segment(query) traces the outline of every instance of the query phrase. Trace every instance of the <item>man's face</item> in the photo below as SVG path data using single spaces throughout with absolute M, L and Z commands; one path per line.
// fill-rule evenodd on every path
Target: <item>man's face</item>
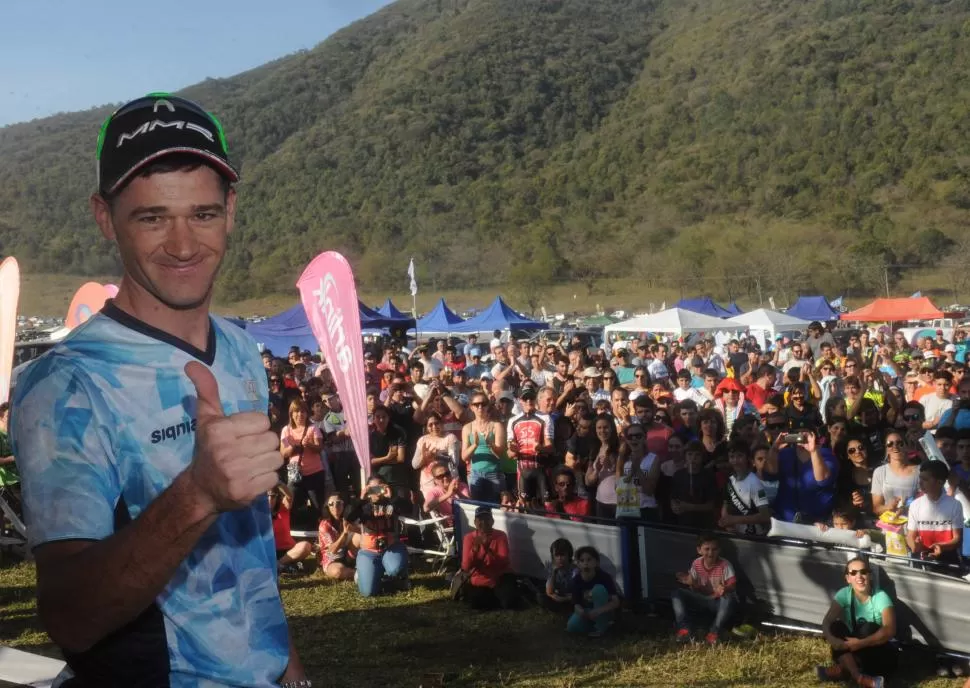
M 691 379 L 687 377 L 682 377 L 678 376 L 677 381 L 678 387 L 683 390 L 689 389 L 691 383 Z
M 493 518 L 489 513 L 488 515 L 476 516 L 474 519 L 476 530 L 481 533 L 487 534 L 491 532 L 493 527 Z
M 970 463 L 970 440 L 966 439 L 959 439 L 956 444 L 956 459 L 964 463 Z
M 556 363 L 556 367 L 557 373 L 561 376 L 566 376 L 568 369 L 568 362 L 565 360 L 561 360 Z
M 962 382 L 958 387 L 958 394 L 961 400 L 970 400 L 970 379 L 966 382 Z
M 705 388 L 709 391 L 713 392 L 715 390 L 717 383 L 717 378 L 714 376 L 705 376 L 704 381 Z
M 148 177 L 135 177 L 116 199 L 112 210 L 100 196 L 92 196 L 90 206 L 104 238 L 116 241 L 127 278 L 125 284 L 136 298 L 150 297 L 172 310 L 192 309 L 208 304 L 217 272 L 226 250 L 227 238 L 233 227 L 236 198 L 233 189 L 226 193 L 218 173 L 203 165 L 193 170 L 153 174 Z
M 949 385 L 945 378 L 939 378 L 934 380 L 934 384 L 935 390 L 938 396 L 942 398 L 948 396 L 949 390 Z
M 538 403 L 538 409 L 540 413 L 548 414 L 552 412 L 555 400 L 552 394 L 544 390 L 539 394 Z
M 411 369 L 411 378 L 414 383 L 420 383 L 423 378 L 423 369 L 415 367 Z
M 933 476 L 927 471 L 921 471 L 919 474 L 919 486 L 922 491 L 932 499 L 936 499 L 941 494 L 943 486 L 943 482 Z
M 795 360 L 800 360 L 802 356 L 802 347 L 799 345 L 795 345 L 791 347 L 792 356 Z
M 680 417 L 683 424 L 688 427 L 694 427 L 697 416 L 697 411 L 691 408 L 680 408 Z

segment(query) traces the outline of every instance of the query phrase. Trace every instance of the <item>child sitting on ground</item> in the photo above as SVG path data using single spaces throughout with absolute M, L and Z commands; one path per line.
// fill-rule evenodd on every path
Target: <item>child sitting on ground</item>
M 677 581 L 686 588 L 675 589 L 671 596 L 677 630 L 675 637 L 678 642 L 688 642 L 692 639 L 690 629 L 691 611 L 711 614 L 715 618 L 704 640 L 709 645 L 715 645 L 739 604 L 736 592 L 736 577 L 732 565 L 727 560 L 720 558 L 719 540 L 714 534 L 703 534 L 698 537 L 697 551 L 700 556 L 692 562 L 689 572 L 677 573 Z
M 572 578 L 572 601 L 574 605 L 574 611 L 567 624 L 567 631 L 573 633 L 586 633 L 591 637 L 601 637 L 613 622 L 615 612 L 620 606 L 620 598 L 614 580 L 599 567 L 600 555 L 594 547 L 584 546 L 576 550 L 576 561 L 578 568 L 578 574 Z
M 551 559 L 550 573 L 547 579 L 544 591 L 540 593 L 539 603 L 548 610 L 558 612 L 568 612 L 572 607 L 572 588 L 573 578 L 578 575 L 576 567 L 573 562 L 573 548 L 569 540 L 561 538 L 553 542 L 550 548 Z

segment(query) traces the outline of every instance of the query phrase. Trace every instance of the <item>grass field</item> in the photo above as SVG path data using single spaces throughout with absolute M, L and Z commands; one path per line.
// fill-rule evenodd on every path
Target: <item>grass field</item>
M 666 687 L 721 688 L 749 686 L 815 686 L 814 666 L 828 657 L 820 639 L 807 636 L 763 634 L 752 640 L 730 640 L 718 647 L 680 646 L 671 641 L 669 620 L 626 613 L 605 638 L 567 637 L 563 619 L 534 607 L 518 612 L 471 613 L 449 599 L 443 578 L 418 573 L 411 591 L 367 600 L 360 597 L 352 583 L 335 583 L 315 575 L 282 579 L 281 587 L 294 638 L 312 680 L 326 686 L 353 686 L 381 688 L 453 687 L 490 688 Z M 57 657 L 57 651 L 40 627 L 36 612 L 33 566 L 25 563 L 8 563 L 0 569 L 0 644 Z M 907 661 L 905 673 L 892 682 L 891 686 L 959 687 L 961 680 L 935 678 L 930 661 Z
M 641 283 L 632 279 L 600 280 L 591 295 L 582 284 L 568 282 L 544 288 L 540 303 L 550 315 L 558 313 L 593 313 L 599 308 L 611 312 L 618 309 L 629 311 L 647 311 L 652 304 L 657 310 L 664 303 L 671 307 L 683 295 L 676 289 L 645 289 Z M 28 315 L 65 316 L 73 293 L 86 281 L 117 282 L 117 276 L 87 277 L 59 274 L 23 273 L 19 313 Z M 527 307 L 513 290 L 498 287 L 481 290 L 451 290 L 432 291 L 424 285 L 417 296 L 417 307 L 419 314 L 430 310 L 442 296 L 455 311 L 486 307 L 499 293 L 515 308 L 524 311 Z M 295 289 L 291 293 L 270 295 L 238 302 L 216 302 L 213 308 L 217 313 L 247 317 L 253 315 L 273 315 L 297 304 L 298 295 Z M 952 295 L 936 275 L 907 275 L 893 296 L 907 296 L 919 289 L 939 306 L 944 307 L 952 303 Z M 401 310 L 410 310 L 412 301 L 402 279 L 402 290 L 396 293 L 362 291 L 359 296 L 363 302 L 373 306 L 382 304 L 389 296 Z M 739 306 L 746 310 L 761 307 L 757 299 L 738 299 Z M 870 298 L 847 298 L 846 305 L 853 309 L 869 302 Z M 776 306 L 780 308 L 789 305 L 783 297 L 776 296 Z M 961 295 L 964 300 L 970 299 L 970 295 Z M 691 292 L 685 296 L 698 296 Z M 766 295 L 764 307 L 768 307 Z

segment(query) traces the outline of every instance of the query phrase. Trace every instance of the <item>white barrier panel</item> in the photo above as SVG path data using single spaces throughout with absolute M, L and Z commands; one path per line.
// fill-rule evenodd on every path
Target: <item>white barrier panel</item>
M 492 510 L 495 529 L 505 532 L 509 540 L 511 564 L 516 574 L 542 579 L 547 577 L 551 543 L 560 538 L 568 539 L 575 550 L 582 546 L 594 546 L 600 554 L 602 569 L 614 578 L 619 588 L 623 589 L 623 530 L 615 526 L 576 522 L 503 510 L 496 507 Z M 464 535 L 474 530 L 474 515 L 477 505 L 461 501 L 458 521 L 460 533 Z
M 832 528 L 822 531 L 814 525 L 799 524 L 781 521 L 771 518 L 771 530 L 768 533 L 768 537 L 792 538 L 841 545 L 861 549 L 870 549 L 872 544 L 871 539 L 868 534 L 860 538 L 856 537 L 854 531 L 843 530 Z
M 49 688 L 56 677 L 65 666 L 65 662 L 7 647 L 0 646 L 0 679 L 19 685 L 35 688 Z

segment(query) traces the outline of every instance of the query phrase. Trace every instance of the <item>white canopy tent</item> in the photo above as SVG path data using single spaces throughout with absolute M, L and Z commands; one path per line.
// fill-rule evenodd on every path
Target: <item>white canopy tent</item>
M 733 323 L 727 320 L 678 308 L 671 308 L 659 312 L 634 318 L 609 325 L 604 328 L 604 333 L 638 333 L 643 332 L 679 334 L 701 332 L 713 332 L 721 330 L 730 329 Z
M 779 312 L 762 308 L 728 318 L 725 323 L 733 324 L 742 329 L 767 332 L 774 336 L 779 331 L 804 329 L 809 323 L 809 321 Z

